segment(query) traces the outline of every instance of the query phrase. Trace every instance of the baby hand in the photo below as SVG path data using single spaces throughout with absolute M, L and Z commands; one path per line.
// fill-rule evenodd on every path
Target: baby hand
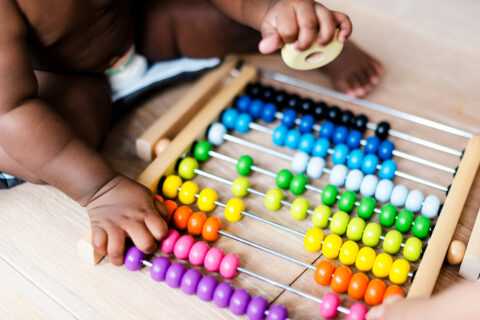
M 262 39 L 259 44 L 259 51 L 264 54 L 272 53 L 287 43 L 295 43 L 296 50 L 305 50 L 317 39 L 318 45 L 323 46 L 330 42 L 333 38 L 336 29 L 339 28 L 338 40 L 343 43 L 350 35 L 352 31 L 352 25 L 348 16 L 342 13 L 330 10 L 318 3 L 312 0 L 282 0 L 277 2 L 268 9 L 261 26 Z
M 121 175 L 117 175 L 98 191 L 86 205 L 90 218 L 92 230 L 92 243 L 96 251 L 101 254 L 108 255 L 113 265 L 122 265 L 125 247 L 125 241 L 127 236 L 131 238 L 134 244 L 144 253 L 152 253 L 156 248 L 156 241 L 160 240 L 166 235 L 168 228 L 165 220 L 168 214 L 163 204 L 155 198 L 151 191 L 143 186 Z

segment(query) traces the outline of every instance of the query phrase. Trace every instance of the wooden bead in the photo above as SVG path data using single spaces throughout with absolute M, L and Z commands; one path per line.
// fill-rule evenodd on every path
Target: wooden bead
M 156 156 L 159 156 L 168 146 L 171 142 L 171 140 L 167 138 L 161 138 L 155 145 L 154 152 Z
M 457 265 L 461 263 L 464 257 L 465 252 L 466 250 L 466 246 L 462 241 L 458 240 L 453 240 L 450 244 L 447 254 L 447 260 L 449 264 L 453 265 Z

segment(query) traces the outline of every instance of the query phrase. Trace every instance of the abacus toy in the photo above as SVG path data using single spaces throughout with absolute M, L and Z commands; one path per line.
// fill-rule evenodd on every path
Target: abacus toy
M 196 293 L 201 300 L 212 301 L 221 308 L 229 307 L 234 315 L 246 315 L 251 319 L 278 319 L 319 316 L 307 300 L 316 304 L 323 318 L 364 319 L 369 306 L 377 305 L 392 295 L 429 296 L 434 287 L 480 161 L 480 138 L 467 132 L 369 102 L 353 98 L 283 75 L 262 71 L 231 58 L 201 78 L 185 96 L 137 140 L 137 152 L 140 158 L 151 162 L 137 180 L 157 194 L 169 210 L 170 233 L 160 244 L 161 255 L 152 262 L 134 246 L 126 252 L 125 265 L 130 271 L 149 266 L 152 278 L 191 295 Z M 415 130 L 407 127 L 408 133 L 397 130 L 395 122 L 371 122 L 359 109 L 371 112 L 375 119 L 381 114 L 401 122 L 419 124 L 420 131 L 430 135 L 443 134 L 457 136 L 467 147 L 454 148 L 414 135 Z M 96 264 L 102 259 L 91 247 L 91 233 L 87 232 L 78 244 L 83 260 Z M 246 277 L 252 277 L 281 289 L 280 294 L 266 295 Z M 441 163 L 444 156 L 457 158 L 453 166 Z M 321 101 L 300 97 L 309 91 Z M 265 257 L 257 264 L 253 263 L 257 253 Z M 429 151 L 424 156 L 415 151 L 415 147 Z M 305 299 L 301 303 L 291 304 L 292 299 Z M 239 286 L 247 288 L 234 289 L 228 280 Z M 172 258 L 186 261 L 171 263 Z M 226 281 L 219 284 L 218 275 Z

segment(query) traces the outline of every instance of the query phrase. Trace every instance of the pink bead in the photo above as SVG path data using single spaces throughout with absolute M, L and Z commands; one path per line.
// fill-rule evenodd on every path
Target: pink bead
M 339 297 L 334 293 L 328 293 L 323 296 L 321 305 L 320 306 L 320 313 L 323 317 L 327 319 L 331 319 L 335 317 L 337 313 L 337 309 L 339 305 L 340 301 Z
M 226 279 L 230 279 L 234 277 L 236 275 L 237 269 L 240 264 L 240 260 L 238 256 L 234 254 L 231 253 L 226 255 L 225 256 L 222 260 L 220 266 L 220 273 L 222 277 Z
M 347 320 L 364 320 L 366 319 L 366 315 L 368 311 L 367 307 L 363 304 L 358 302 L 356 303 L 354 303 L 350 308 L 350 312 L 347 317 Z
M 190 235 L 182 235 L 177 241 L 175 244 L 174 249 L 174 253 L 175 257 L 181 260 L 186 260 L 189 256 L 190 251 L 195 242 L 194 238 Z
M 175 244 L 178 239 L 180 235 L 178 231 L 171 228 L 168 232 L 167 236 L 162 240 L 161 247 L 161 251 L 167 254 L 169 254 L 173 253 Z
M 206 242 L 202 241 L 197 241 L 192 247 L 189 254 L 189 260 L 191 264 L 195 266 L 199 266 L 203 265 L 205 257 L 210 248 L 209 246 Z
M 224 252 L 220 249 L 216 247 L 211 247 L 213 248 L 210 248 L 205 257 L 204 262 L 205 269 L 210 272 L 217 272 L 219 269 L 222 260 L 224 256 Z

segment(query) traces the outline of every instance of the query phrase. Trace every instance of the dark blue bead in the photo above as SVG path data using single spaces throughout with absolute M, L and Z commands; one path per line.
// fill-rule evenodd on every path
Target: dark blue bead
M 354 149 L 358 148 L 360 145 L 360 143 L 362 138 L 362 134 L 360 131 L 356 130 L 351 130 L 353 131 L 350 131 L 347 137 L 346 143 L 349 148 Z
M 343 126 L 339 126 L 337 127 L 336 127 L 333 133 L 332 140 L 333 143 L 336 144 L 341 144 L 345 142 L 349 132 L 347 128 Z
M 330 148 L 330 142 L 328 139 L 324 138 L 319 138 L 315 143 L 313 147 L 312 154 L 313 156 L 318 157 L 324 158 L 326 157 L 328 153 L 328 149 Z
M 299 129 L 301 133 L 307 133 L 312 131 L 314 123 L 314 117 L 311 115 L 305 115 L 303 116 L 302 117 L 300 121 L 299 128 Z
M 339 144 L 333 149 L 333 153 L 331 158 L 334 165 L 343 164 L 345 164 L 347 160 L 347 157 L 349 153 L 349 148 L 344 144 Z
M 289 130 L 286 136 L 285 142 L 285 146 L 293 150 L 297 149 L 300 137 L 300 133 L 299 130 L 294 129 L 290 129 L 292 130 Z
M 380 139 L 376 136 L 372 136 L 366 139 L 366 145 L 364 146 L 364 150 L 366 154 L 375 154 L 377 151 L 380 141 Z
M 319 136 L 324 138 L 329 139 L 332 137 L 333 132 L 335 128 L 335 125 L 330 121 L 326 121 L 322 123 L 319 133 Z
M 235 106 L 238 110 L 240 112 L 247 112 L 251 101 L 251 98 L 247 95 L 242 95 L 244 96 L 240 96 L 236 101 L 236 105 Z
M 255 119 L 261 118 L 259 117 L 261 116 L 263 109 L 263 105 L 264 105 L 262 101 L 258 99 L 254 99 L 250 104 L 248 108 L 248 113 Z
M 261 117 L 264 122 L 269 123 L 273 122 L 275 119 L 275 114 L 277 111 L 276 105 L 272 103 L 269 103 L 265 104 L 262 112 Z
M 282 120 L 281 122 L 285 127 L 290 128 L 294 126 L 295 125 L 295 121 L 297 117 L 297 113 L 295 110 L 291 109 L 286 109 L 283 114 Z
M 391 159 L 393 155 L 393 151 L 395 147 L 393 142 L 392 142 L 388 140 L 383 140 L 385 141 L 381 142 L 378 148 L 377 153 L 380 159 L 385 160 Z
M 238 115 L 237 120 L 235 126 L 235 130 L 240 133 L 246 133 L 250 130 L 249 126 L 252 121 L 252 119 L 250 115 L 246 113 L 241 113 L 243 114 Z
M 380 179 L 386 179 L 391 180 L 394 178 L 396 170 L 397 170 L 397 166 L 395 161 L 390 159 L 383 162 L 379 171 L 379 175 Z
M 315 135 L 311 133 L 304 133 L 300 138 L 298 146 L 299 151 L 302 151 L 308 154 L 311 154 L 315 141 Z
M 379 164 L 379 160 L 377 156 L 374 154 L 367 154 L 363 159 L 361 168 L 362 172 L 366 175 L 369 174 L 373 174 L 375 173 L 377 169 L 377 165 Z
M 238 113 L 236 109 L 230 108 L 226 110 L 225 110 L 222 116 L 222 122 L 228 130 L 229 129 L 233 129 L 235 128 L 236 120 L 238 116 Z
M 285 142 L 285 140 L 288 130 L 288 128 L 282 125 L 280 125 L 275 128 L 272 135 L 272 141 L 275 145 L 279 146 L 283 146 Z
M 364 152 L 360 149 L 356 149 L 351 151 L 348 157 L 347 164 L 347 166 L 350 170 L 359 169 L 361 168 L 364 156 Z

